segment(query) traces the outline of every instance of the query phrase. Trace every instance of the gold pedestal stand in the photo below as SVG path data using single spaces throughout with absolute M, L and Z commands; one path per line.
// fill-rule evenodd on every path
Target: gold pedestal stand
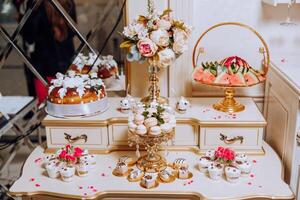
M 235 92 L 233 88 L 226 88 L 225 91 L 225 98 L 219 102 L 213 105 L 213 108 L 216 110 L 229 113 L 239 112 L 244 110 L 245 108 L 245 106 L 237 102 L 234 98 L 234 94 Z
M 156 102 L 160 104 L 164 104 L 168 103 L 168 99 L 160 96 L 160 89 L 158 85 L 159 81 L 157 74 L 159 71 L 159 67 L 158 67 L 155 65 L 150 65 L 148 68 L 148 70 L 150 74 L 149 78 L 150 86 L 148 90 L 149 94 L 148 96 L 143 98 L 141 101 L 142 102 L 146 104 L 148 104 L 152 102 Z
M 167 168 L 167 163 L 165 159 L 162 155 L 159 154 L 158 149 L 159 151 L 159 146 L 163 143 L 173 139 L 175 131 L 173 129 L 172 131 L 168 133 L 162 134 L 156 136 L 147 134 L 143 135 L 140 135 L 134 132 L 129 131 L 128 134 L 128 138 L 129 146 L 131 146 L 136 145 L 138 153 L 139 151 L 140 146 L 144 146 L 146 151 L 147 151 L 147 154 L 139 158 L 136 164 L 137 167 L 144 172 L 153 173 L 162 171 Z

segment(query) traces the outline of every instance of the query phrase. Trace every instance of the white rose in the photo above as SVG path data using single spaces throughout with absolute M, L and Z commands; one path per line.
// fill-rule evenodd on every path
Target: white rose
M 181 54 L 187 50 L 187 45 L 185 41 L 183 40 L 179 41 L 173 43 L 173 47 L 172 47 L 175 53 L 177 54 Z
M 170 21 L 163 19 L 159 20 L 158 19 L 157 25 L 159 29 L 168 30 L 171 28 L 171 24 Z
M 153 42 L 159 46 L 161 46 L 165 47 L 169 45 L 170 40 L 168 32 L 165 30 L 159 29 L 155 31 L 154 31 L 151 33 L 150 38 Z
M 174 37 L 173 49 L 176 54 L 181 54 L 185 51 L 187 50 L 187 43 L 188 35 L 185 31 L 181 29 L 176 28 L 174 29 L 173 30 L 173 39 Z
M 178 28 L 174 28 L 173 30 L 173 34 L 174 40 L 175 42 L 181 40 L 187 41 L 185 40 L 187 40 L 189 35 L 183 30 Z
M 159 52 L 158 53 L 158 58 L 159 56 L 158 65 L 159 67 L 163 68 L 167 67 L 173 63 L 175 59 L 175 54 L 173 50 L 169 48 L 167 48 Z

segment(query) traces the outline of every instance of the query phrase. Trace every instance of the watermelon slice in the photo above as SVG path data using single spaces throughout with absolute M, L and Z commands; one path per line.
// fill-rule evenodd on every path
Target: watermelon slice
M 247 86 L 251 86 L 256 84 L 260 82 L 258 78 L 255 74 L 250 71 L 248 73 L 244 74 L 244 76 Z
M 242 73 L 240 72 L 237 73 L 230 76 L 230 85 L 233 86 L 246 86 L 245 78 L 244 77 Z
M 193 79 L 196 81 L 201 82 L 202 78 L 203 80 L 203 75 L 204 71 L 203 68 L 199 68 L 195 69 L 195 70 L 193 74 Z
M 222 73 L 218 75 L 214 82 L 214 83 L 224 85 L 229 85 L 230 83 L 230 75 L 228 73 L 224 72 L 222 72 Z

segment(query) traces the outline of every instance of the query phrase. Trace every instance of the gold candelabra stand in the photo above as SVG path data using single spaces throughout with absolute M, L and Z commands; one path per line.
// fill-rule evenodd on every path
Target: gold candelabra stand
M 174 131 L 174 129 L 168 133 L 163 133 L 159 135 L 156 136 L 148 134 L 148 133 L 144 135 L 140 135 L 134 132 L 130 131 L 128 133 L 128 140 L 129 146 L 131 146 L 136 145 L 137 149 L 138 152 L 140 147 L 141 146 L 145 147 L 146 153 L 146 155 L 140 157 L 137 162 L 136 165 L 140 170 L 151 173 L 159 172 L 167 168 L 167 163 L 165 159 L 162 155 L 159 154 L 159 146 L 163 143 L 165 143 L 174 138 L 175 129 Z

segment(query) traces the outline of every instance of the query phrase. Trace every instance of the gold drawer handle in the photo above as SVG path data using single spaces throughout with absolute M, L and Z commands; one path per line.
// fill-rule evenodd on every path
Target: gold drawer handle
M 235 136 L 234 138 L 230 138 L 229 140 L 228 136 L 224 135 L 225 134 L 220 133 L 220 140 L 224 142 L 226 144 L 232 144 L 238 141 L 240 141 L 240 145 L 241 143 L 242 145 L 244 138 L 243 136 Z
M 72 136 L 66 133 L 64 133 L 65 137 L 66 140 L 70 143 L 74 143 L 80 140 L 84 140 L 85 144 L 86 143 L 88 138 L 86 134 L 83 134 L 79 136 L 77 136 L 73 138 L 72 137 Z

